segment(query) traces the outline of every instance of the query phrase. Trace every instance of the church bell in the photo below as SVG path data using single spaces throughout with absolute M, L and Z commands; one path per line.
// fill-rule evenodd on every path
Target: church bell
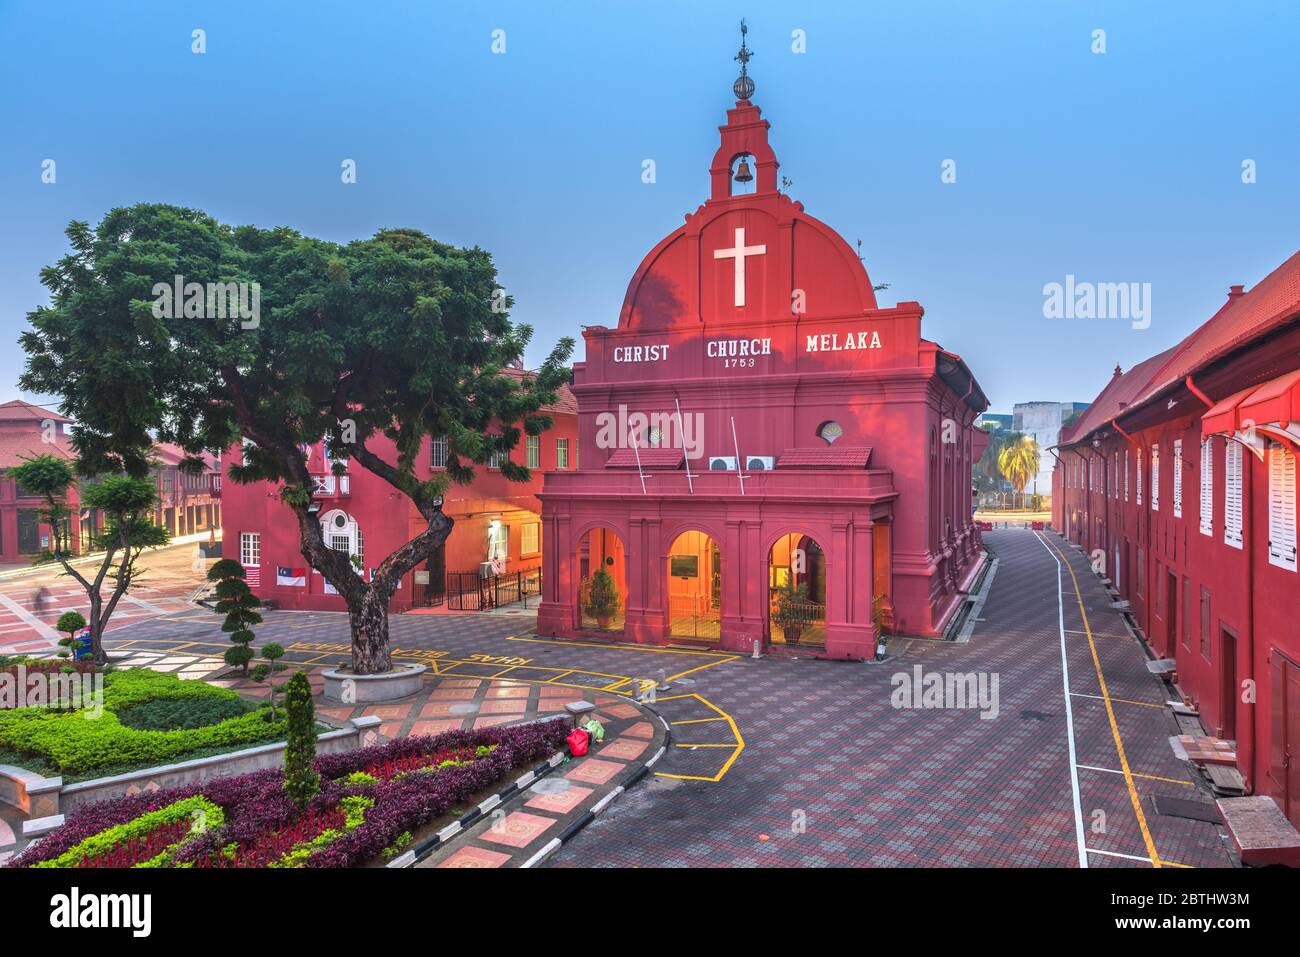
M 742 157 L 737 169 L 736 174 L 734 178 L 736 182 L 747 183 L 753 180 L 753 175 L 746 158 Z

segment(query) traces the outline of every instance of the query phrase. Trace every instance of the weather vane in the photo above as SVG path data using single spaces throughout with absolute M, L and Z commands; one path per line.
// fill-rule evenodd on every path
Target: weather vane
M 753 95 L 755 88 L 754 82 L 747 76 L 747 63 L 753 54 L 747 49 L 746 43 L 747 25 L 743 18 L 740 24 L 742 44 L 738 54 L 733 58 L 741 64 L 741 73 L 733 85 L 733 91 L 736 97 L 741 100 L 749 100 Z

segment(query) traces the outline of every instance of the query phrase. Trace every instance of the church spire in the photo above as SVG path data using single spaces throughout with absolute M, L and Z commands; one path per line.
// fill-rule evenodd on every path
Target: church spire
M 741 73 L 733 85 L 733 91 L 738 100 L 749 101 L 754 93 L 755 85 L 753 81 L 747 74 L 747 63 L 753 54 L 747 49 L 746 41 L 747 27 L 746 21 L 742 19 L 740 23 L 740 30 L 742 38 L 742 45 L 734 59 L 741 64 Z

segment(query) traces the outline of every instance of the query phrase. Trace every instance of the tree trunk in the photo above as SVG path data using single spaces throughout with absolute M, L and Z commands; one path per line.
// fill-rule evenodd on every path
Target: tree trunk
M 389 650 L 388 601 L 374 586 L 364 589 L 359 607 L 350 608 L 349 613 L 352 636 L 352 670 L 358 674 L 379 674 L 391 669 L 391 658 Z
M 102 608 L 102 598 L 96 589 L 89 597 L 89 606 L 88 623 L 91 634 L 91 654 L 92 660 L 96 665 L 101 667 L 107 664 L 107 657 L 102 644 L 102 630 L 103 624 L 101 620 Z

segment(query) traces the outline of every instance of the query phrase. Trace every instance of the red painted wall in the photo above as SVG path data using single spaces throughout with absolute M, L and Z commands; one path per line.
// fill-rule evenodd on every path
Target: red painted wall
M 768 638 L 768 554 L 773 540 L 794 531 L 810 534 L 826 552 L 826 656 L 860 658 L 875 654 L 872 594 L 891 593 L 897 631 L 930 636 L 942 630 L 960 603 L 959 589 L 972 575 L 981 554 L 970 511 L 973 420 L 987 403 L 960 360 L 921 337 L 922 306 L 912 301 L 880 309 L 864 266 L 843 238 L 776 189 L 776 162 L 759 109 L 742 100 L 729 114 L 711 169 L 712 197 L 648 254 L 630 282 L 617 327 L 589 326 L 584 330 L 585 360 L 574 367 L 584 459 L 578 473 L 547 476 L 542 496 L 547 555 L 539 631 L 568 637 L 581 633 L 577 557 L 584 534 L 593 527 L 609 527 L 623 539 L 627 553 L 626 638 L 651 644 L 671 640 L 666 566 L 673 540 L 684 530 L 703 530 L 720 545 L 723 577 L 720 645 L 742 651 Z M 626 453 L 637 416 L 668 416 L 664 445 L 682 448 L 698 437 L 700 457 L 689 460 L 693 478 L 677 463 L 649 467 L 646 488 Z M 790 450 L 813 450 L 834 455 L 870 447 L 870 464 L 786 468 L 783 457 Z M 774 457 L 776 471 L 748 469 L 743 492 L 736 471 L 708 471 L 710 458 L 737 455 Z M 891 582 L 873 582 L 873 541 L 886 524 L 890 535 Z M 731 195 L 731 167 L 741 154 L 750 155 L 758 188 L 751 194 Z M 828 420 L 839 423 L 843 435 L 830 444 L 817 434 Z M 677 437 L 677 402 L 690 428 L 685 442 Z M 747 253 L 739 286 L 734 253 L 743 246 Z M 654 461 L 649 434 L 643 427 L 638 443 Z
M 509 530 L 507 572 L 537 568 L 541 561 L 540 553 L 521 552 L 521 528 L 526 522 L 540 523 L 538 495 L 545 470 L 556 468 L 556 438 L 569 440 L 571 463 L 576 439 L 576 417 L 567 411 L 550 410 L 554 427 L 540 437 L 540 467 L 526 483 L 509 482 L 498 470 L 476 465 L 476 479 L 469 485 L 451 485 L 443 508 L 455 524 L 444 549 L 446 572 L 475 572 L 487 556 L 488 525 L 495 518 L 505 523 Z M 276 566 L 307 567 L 300 550 L 298 522 L 292 510 L 278 501 L 277 487 L 269 483 L 237 484 L 228 478 L 223 482 L 224 555 L 240 561 L 240 533 L 253 532 L 261 534 L 260 586 L 257 595 L 287 609 L 345 610 L 341 597 L 326 593 L 324 577 L 308 569 L 306 588 L 276 585 Z M 346 512 L 361 530 L 363 564 L 371 569 L 424 528 L 423 520 L 410 502 L 390 485 L 353 462 L 346 475 L 349 487 L 347 494 L 337 493 L 341 485 L 336 478 L 335 495 L 319 494 L 322 519 L 337 508 Z M 389 606 L 397 613 L 427 603 L 426 585 L 416 583 L 417 572 L 407 574 Z M 308 465 L 313 474 L 324 475 L 330 471 L 319 444 L 312 449 Z M 395 447 L 383 438 L 372 440 L 371 447 L 388 461 L 396 461 Z M 422 479 L 433 476 L 428 439 L 418 461 Z M 510 455 L 515 462 L 526 463 L 524 440 Z M 239 447 L 230 449 L 226 461 L 238 461 Z

